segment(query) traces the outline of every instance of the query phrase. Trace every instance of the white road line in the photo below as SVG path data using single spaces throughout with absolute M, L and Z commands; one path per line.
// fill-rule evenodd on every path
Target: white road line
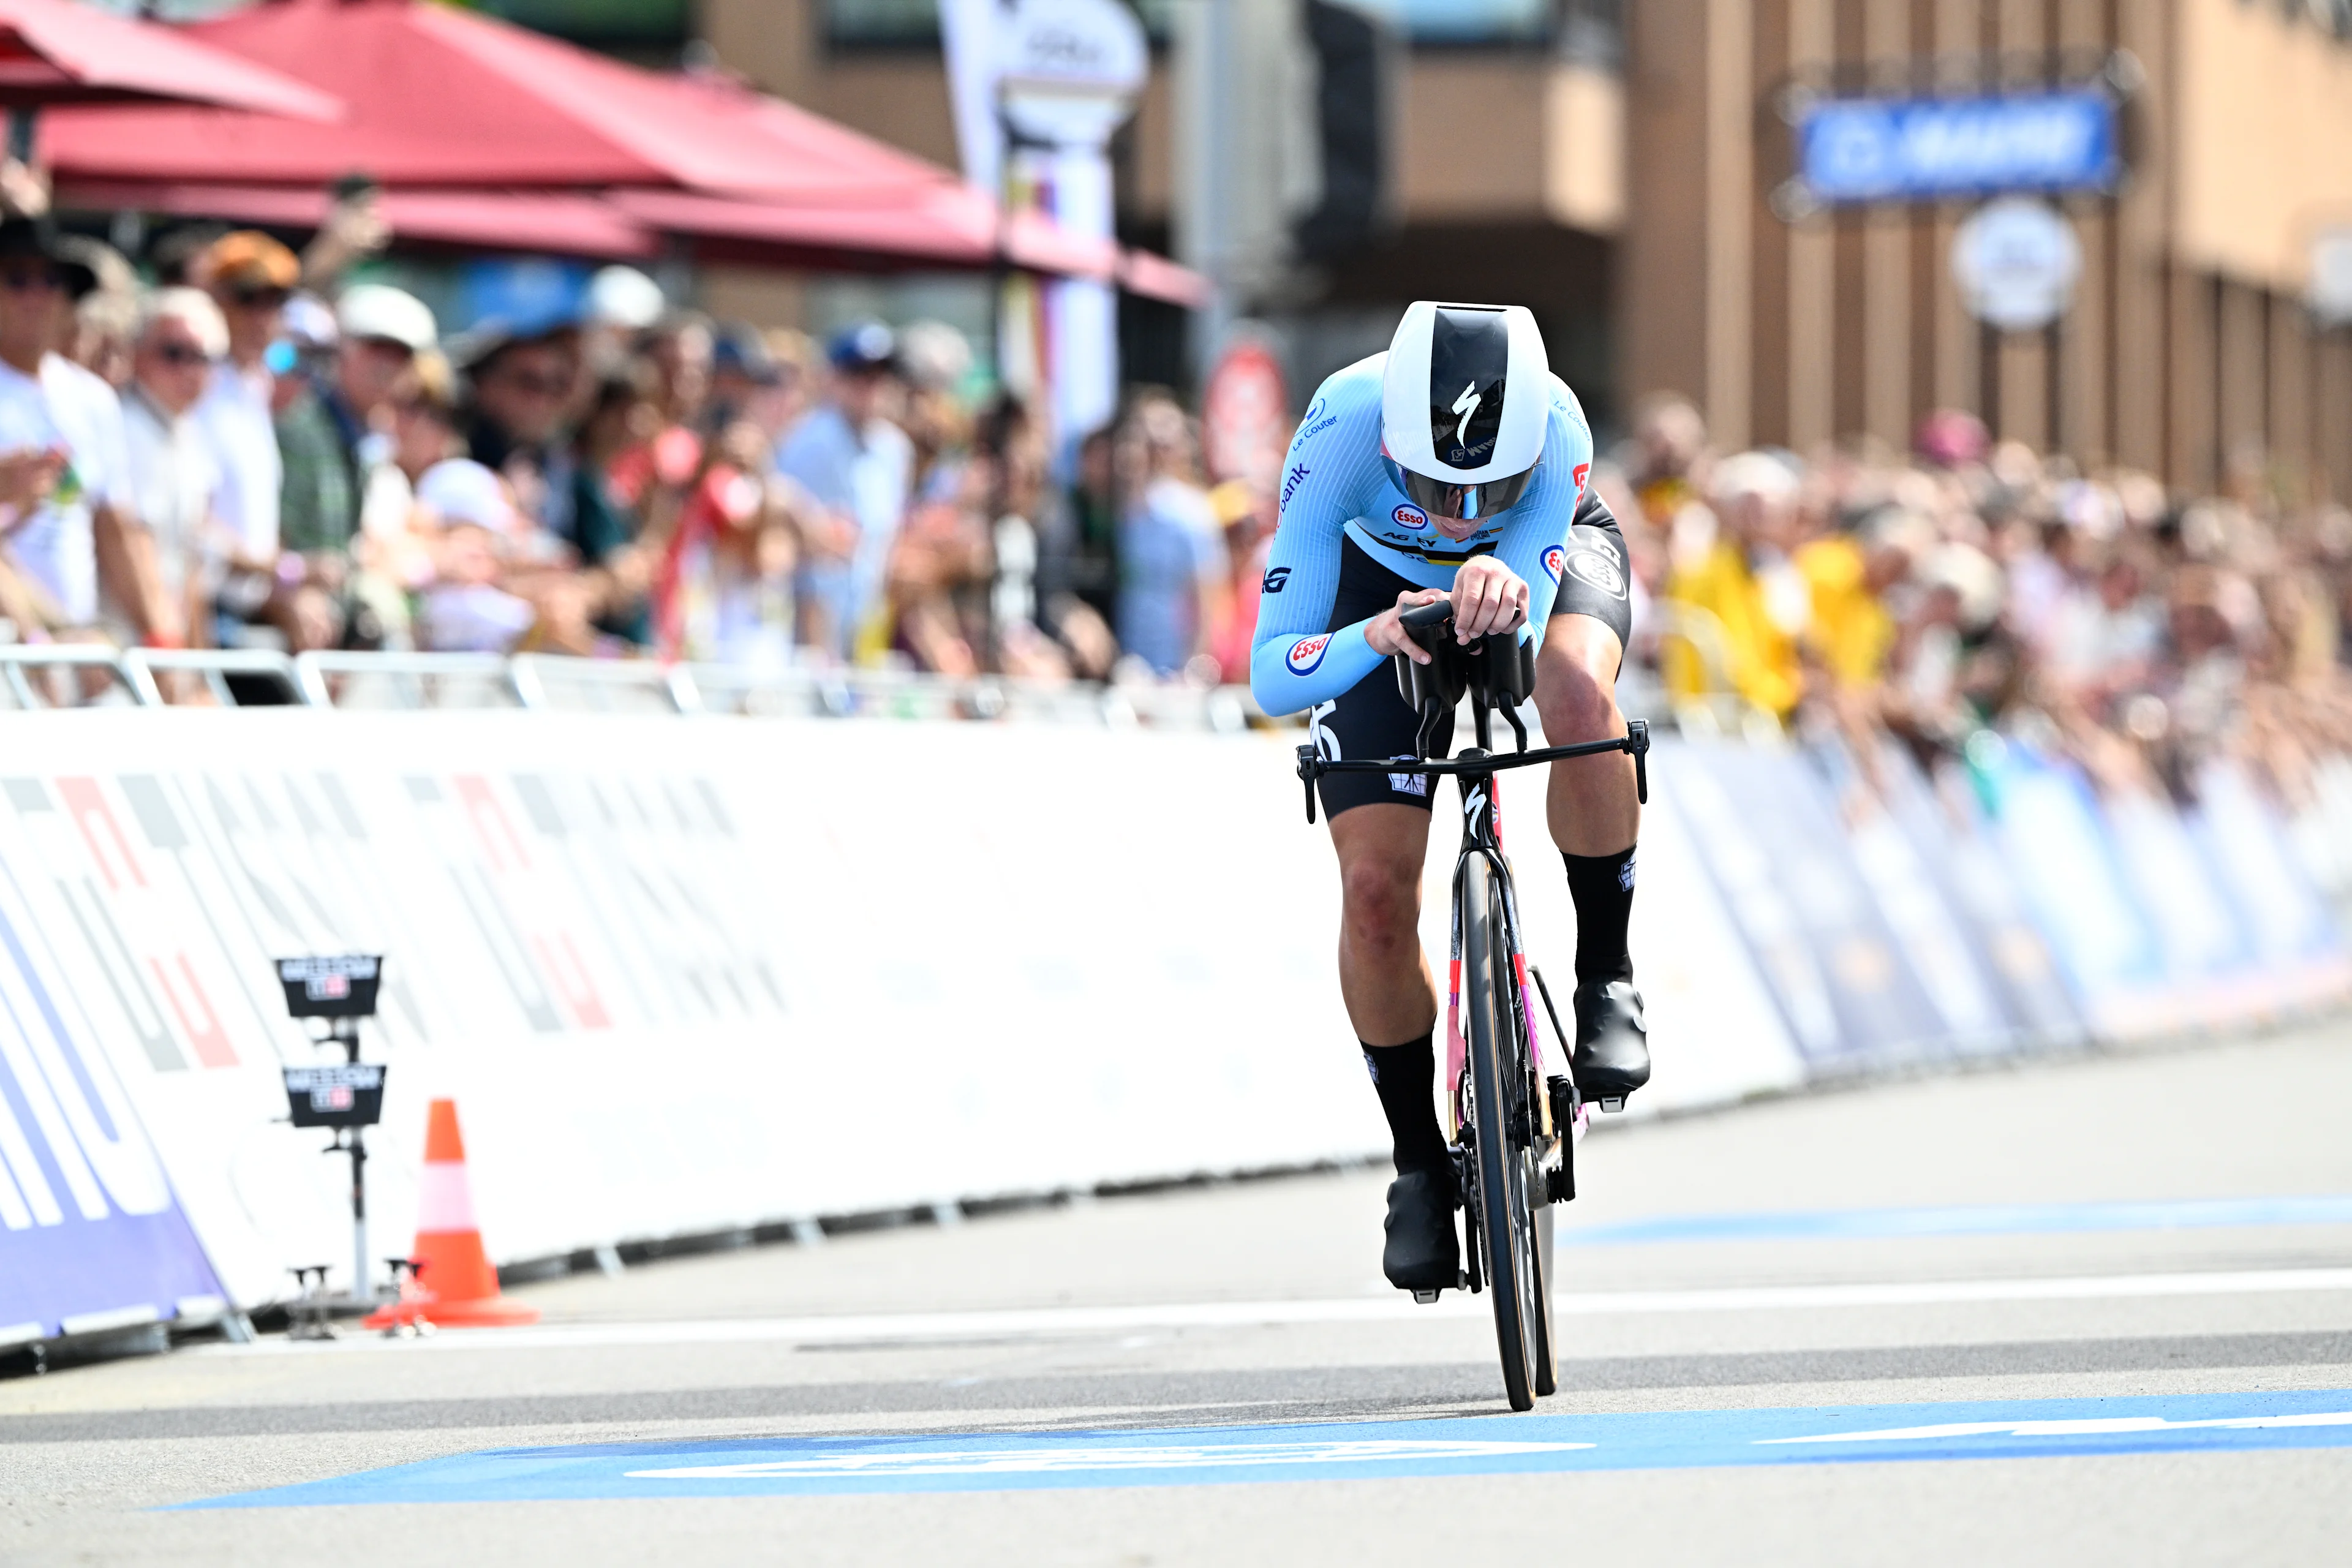
M 822 1345 L 1085 1336 L 1159 1329 L 1242 1328 L 1302 1324 L 1415 1321 L 1486 1315 L 1486 1301 L 1450 1292 L 1436 1306 L 1419 1307 L 1402 1296 L 1340 1300 L 1223 1302 L 770 1319 L 729 1319 L 544 1325 L 528 1328 L 446 1331 L 423 1341 L 356 1334 L 331 1342 L 297 1342 L 275 1336 L 250 1344 L 204 1346 L 201 1353 L 234 1356 L 428 1349 L 545 1349 L 761 1342 Z M 1561 1317 L 1928 1306 L 2000 1302 L 2115 1300 L 2352 1290 L 2352 1268 L 1604 1292 L 1559 1295 L 1554 1308 Z

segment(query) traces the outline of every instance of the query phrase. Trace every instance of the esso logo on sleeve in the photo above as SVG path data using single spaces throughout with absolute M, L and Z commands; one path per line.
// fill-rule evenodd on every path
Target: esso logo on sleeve
M 1402 526 L 1417 531 L 1426 530 L 1429 525 L 1427 514 L 1420 508 L 1408 504 L 1397 506 L 1392 512 L 1392 521 Z
M 1554 545 L 1544 552 L 1540 561 L 1543 568 L 1555 582 L 1559 581 L 1565 567 L 1565 552 L 1559 545 Z
M 1292 645 L 1286 657 L 1286 666 L 1293 674 L 1303 676 L 1312 673 L 1321 663 L 1331 639 L 1329 633 L 1299 638 Z
M 1576 464 L 1573 472 L 1573 478 L 1576 489 L 1580 497 L 1584 492 L 1591 469 L 1591 463 Z

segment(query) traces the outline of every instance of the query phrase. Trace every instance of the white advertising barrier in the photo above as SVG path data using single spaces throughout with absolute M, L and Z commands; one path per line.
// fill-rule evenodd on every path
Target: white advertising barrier
M 288 1124 L 279 1068 L 335 1059 L 285 1015 L 273 958 L 357 951 L 387 956 L 381 1016 L 366 1027 L 367 1058 L 390 1064 L 385 1113 L 368 1168 L 375 1253 L 404 1251 L 412 1229 L 426 1100 L 457 1099 L 488 1247 L 503 1262 L 635 1240 L 964 1198 L 1372 1155 L 1387 1140 L 1336 991 L 1337 879 L 1325 830 L 1303 823 L 1287 734 L 1227 737 L 1037 726 L 447 712 L 104 710 L 9 716 L 0 739 L 0 863 L 146 1131 L 227 1293 L 246 1306 L 288 1297 L 290 1266 L 327 1263 L 341 1286 L 349 1252 L 346 1163 Z M 1644 846 L 1637 928 L 1661 1059 L 1656 1104 L 1717 1101 L 1797 1081 L 1797 1056 L 1704 876 L 1664 781 Z M 1565 1004 L 1573 922 L 1533 784 L 1511 792 L 1531 943 Z M 1443 814 L 1431 849 L 1438 951 L 1453 836 Z

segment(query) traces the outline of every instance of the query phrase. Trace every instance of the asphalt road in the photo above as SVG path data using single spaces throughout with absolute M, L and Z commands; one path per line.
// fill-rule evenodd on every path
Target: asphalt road
M 1361 1172 L 1193 1189 L 679 1259 L 525 1287 L 545 1326 L 415 1341 L 204 1347 L 0 1382 L 0 1563 L 658 1563 L 1199 1564 L 1571 1560 L 1585 1563 L 2306 1563 L 2352 1556 L 2352 1028 L 2339 1024 L 2271 1038 L 1871 1087 L 1601 1133 L 1585 1143 L 1581 1198 L 1562 1215 L 1562 1392 L 1525 1418 L 1507 1413 L 1483 1298 L 1416 1310 L 1377 1278 L 1382 1173 Z

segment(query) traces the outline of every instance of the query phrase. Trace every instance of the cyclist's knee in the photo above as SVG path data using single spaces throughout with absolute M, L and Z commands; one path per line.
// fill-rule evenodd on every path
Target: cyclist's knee
M 1376 951 L 1412 948 L 1418 944 L 1420 865 L 1393 857 L 1364 854 L 1350 858 L 1342 865 L 1343 918 L 1350 942 Z
M 1607 738 L 1623 732 L 1622 722 L 1614 699 L 1613 687 L 1588 666 L 1565 658 L 1549 663 L 1538 680 L 1535 699 L 1547 742 L 1553 744 L 1571 744 Z

